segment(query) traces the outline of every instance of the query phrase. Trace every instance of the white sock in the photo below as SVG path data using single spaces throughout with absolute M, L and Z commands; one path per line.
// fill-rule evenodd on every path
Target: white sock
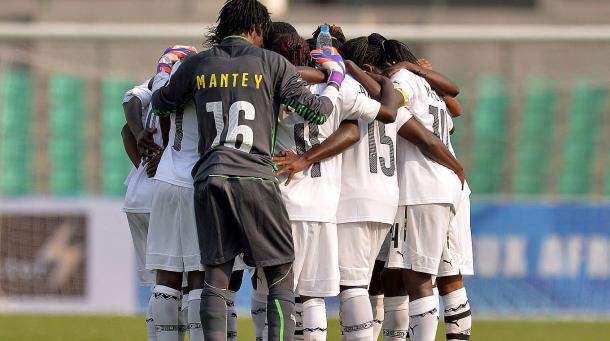
M 154 320 L 157 339 L 157 341 L 175 341 L 178 339 L 179 319 L 179 309 L 181 301 L 181 291 L 165 286 L 157 285 L 153 288 L 152 301 L 152 315 Z
M 343 335 L 343 340 L 352 341 L 350 340 L 365 341 L 373 340 L 373 314 L 367 289 L 361 288 L 353 288 L 342 291 L 339 296 L 340 304 L 340 318 Z
M 408 296 L 401 296 L 389 297 L 385 296 L 383 300 L 384 313 L 383 328 L 384 340 L 406 340 L 409 327 L 409 303 Z
M 187 329 L 188 319 L 188 304 L 189 294 L 183 294 L 181 304 L 179 308 L 179 332 L 178 339 L 179 341 L 183 341 L 184 340 L 184 336 L 188 333 Z
M 444 314 L 446 337 L 447 341 L 460 340 L 469 340 L 470 338 L 472 322 L 471 312 L 465 288 L 461 288 L 443 296 L 444 306 Z
M 146 317 L 146 322 L 148 341 L 155 341 L 157 340 L 153 316 L 152 313 L 152 307 L 153 297 L 152 292 L 147 306 Z
M 303 303 L 303 321 L 304 341 L 325 341 L 327 333 L 327 319 L 324 299 L 320 298 L 313 298 Z
M 227 341 L 233 341 L 237 340 L 237 315 L 235 306 L 235 302 L 236 292 L 229 290 L 226 291 L 227 305 Z
M 432 292 L 433 290 L 433 295 L 436 299 L 438 301 L 440 300 L 440 296 L 439 292 L 438 287 L 433 287 Z
M 295 331 L 294 340 L 297 341 L 302 341 L 304 340 L 303 329 L 303 307 L 302 303 L 298 302 L 297 304 L 295 301 Z
M 200 310 L 202 289 L 196 289 L 190 291 L 188 295 L 188 313 L 187 317 L 188 327 L 189 341 L 204 341 L 202 328 Z
M 254 324 L 255 330 L 256 341 L 264 341 L 264 332 L 266 328 L 266 317 L 267 295 L 256 290 L 253 290 L 251 294 L 251 316 Z
M 382 325 L 384 320 L 384 295 L 370 295 L 369 298 L 372 309 L 373 317 L 373 340 L 377 340 L 382 329 Z
M 410 316 L 409 331 L 410 337 L 412 341 L 433 341 L 435 340 L 438 323 L 439 313 L 439 301 L 433 294 L 410 302 L 409 307 Z

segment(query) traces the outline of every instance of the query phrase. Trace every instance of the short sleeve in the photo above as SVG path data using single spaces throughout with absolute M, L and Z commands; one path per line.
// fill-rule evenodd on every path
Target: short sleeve
M 395 124 L 396 122 L 396 129 L 398 130 L 405 124 L 413 117 L 412 113 L 407 109 L 404 107 L 402 107 L 398 109 Z
M 361 89 L 361 85 L 356 81 L 351 79 L 343 83 L 341 90 L 342 101 L 341 120 L 354 120 L 361 119 L 369 123 L 375 120 L 381 107 L 381 103 L 368 97 L 365 91 Z
M 131 89 L 126 92 L 123 99 L 123 103 L 127 103 L 134 97 L 138 98 L 142 104 L 143 107 L 148 107 L 151 100 L 152 95 L 152 91 L 148 90 L 148 80 L 146 82 Z
M 404 100 L 404 106 L 411 108 L 416 94 L 415 75 L 405 69 L 401 69 L 390 78 L 394 84 L 395 88 L 400 91 L 403 96 Z

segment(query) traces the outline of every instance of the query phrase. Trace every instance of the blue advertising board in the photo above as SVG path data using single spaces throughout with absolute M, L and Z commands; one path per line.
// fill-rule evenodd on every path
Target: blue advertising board
M 539 316 L 568 315 L 610 318 L 610 204 L 580 203 L 502 202 L 474 201 L 472 205 L 471 220 L 473 240 L 475 276 L 466 278 L 466 283 L 473 312 L 480 316 Z M 242 312 L 249 311 L 251 286 L 246 276 L 237 298 L 237 305 Z M 147 302 L 148 289 L 143 289 L 139 295 L 142 308 Z M 336 310 L 337 299 L 327 300 L 328 310 Z

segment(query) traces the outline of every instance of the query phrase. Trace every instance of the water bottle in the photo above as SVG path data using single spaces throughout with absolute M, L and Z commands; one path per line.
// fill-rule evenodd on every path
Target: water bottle
M 333 54 L 332 51 L 332 38 L 330 33 L 330 29 L 328 24 L 323 24 L 322 26 L 321 24 L 320 32 L 317 38 L 317 49 L 321 50 L 324 54 L 330 55 Z

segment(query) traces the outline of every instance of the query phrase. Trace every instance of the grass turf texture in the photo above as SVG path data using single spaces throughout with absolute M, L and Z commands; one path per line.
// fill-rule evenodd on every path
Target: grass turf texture
M 86 341 L 142 341 L 146 340 L 143 316 L 129 317 L 123 317 L 44 315 L 0 315 L 0 341 L 11 341 L 33 340 L 42 341 L 67 341 L 71 340 Z M 487 341 L 504 340 L 530 340 L 534 341 L 583 340 L 591 341 L 602 340 L 609 340 L 610 330 L 610 322 L 569 322 L 515 321 L 476 321 L 473 330 L 472 340 L 483 340 Z M 245 341 L 255 340 L 252 322 L 248 319 L 239 319 L 238 339 Z M 340 340 L 339 327 L 337 320 L 331 320 L 329 324 L 328 341 Z M 436 340 L 444 340 L 441 322 Z

